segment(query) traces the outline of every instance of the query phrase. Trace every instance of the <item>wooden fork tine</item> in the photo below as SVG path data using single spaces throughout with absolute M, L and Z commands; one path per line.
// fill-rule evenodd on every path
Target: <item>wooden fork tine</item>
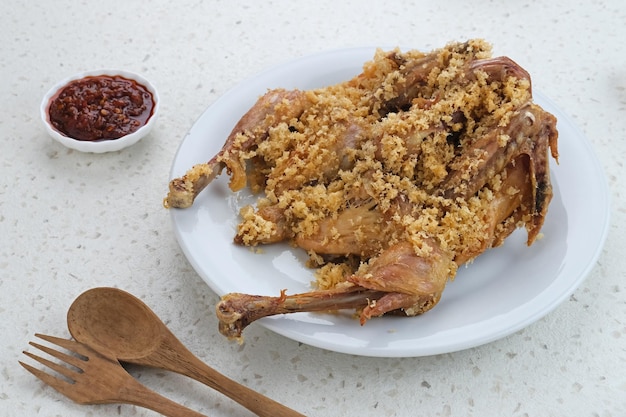
M 58 359 L 81 370 L 83 365 L 84 365 L 84 361 L 77 357 L 64 353 L 43 345 L 39 344 L 35 342 L 29 342 L 30 345 L 48 354 L 49 355 Z M 71 378 L 71 375 L 65 375 L 65 373 L 54 367 L 55 363 L 48 361 L 45 363 L 41 361 L 46 359 L 41 360 L 34 358 L 43 364 L 66 376 Z M 25 352 L 25 353 L 30 356 L 32 355 Z M 67 369 L 69 368 L 61 367 Z
M 52 336 L 43 334 L 35 333 L 35 336 L 50 343 L 61 347 L 66 349 L 66 350 L 74 352 L 87 358 L 91 352 L 87 349 L 81 344 L 75 341 Z
M 66 377 L 71 380 L 74 380 L 77 371 L 71 369 L 67 367 L 26 351 L 22 352 L 27 356 L 47 367 Z M 65 356 L 65 355 L 32 342 L 31 345 L 39 349 L 40 348 L 45 352 L 62 360 L 64 359 L 59 356 Z
M 72 390 L 73 384 L 40 370 L 32 366 L 21 361 L 18 361 L 22 366 L 36 377 L 48 385 L 69 398 L 74 399 Z M 23 352 L 28 356 L 40 362 L 40 358 L 35 355 Z

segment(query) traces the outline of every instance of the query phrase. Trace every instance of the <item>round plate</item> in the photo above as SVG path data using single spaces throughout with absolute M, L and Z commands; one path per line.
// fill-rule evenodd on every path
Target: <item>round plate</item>
M 593 268 L 604 244 L 609 222 L 609 193 L 605 177 L 589 143 L 568 117 L 543 95 L 535 92 L 535 101 L 558 118 L 560 163 L 551 165 L 554 195 L 542 232 L 545 236 L 530 247 L 526 247 L 526 231 L 519 230 L 512 234 L 501 247 L 487 251 L 469 266 L 460 268 L 454 281 L 449 283 L 439 304 L 428 313 L 415 317 L 385 317 L 373 319 L 361 327 L 350 311 L 335 314 L 301 313 L 265 318 L 251 325 L 261 325 L 286 337 L 314 346 L 338 352 L 377 357 L 409 357 L 439 354 L 469 348 L 496 340 L 519 330 L 541 318 L 570 296 Z M 277 296 L 282 288 L 290 294 L 310 291 L 313 271 L 305 267 L 306 253 L 286 244 L 275 244 L 253 249 L 233 244 L 240 208 L 256 199 L 246 190 L 233 194 L 228 188 L 228 177 L 223 173 L 200 194 L 190 209 L 171 209 L 173 225 L 181 248 L 197 272 L 218 295 L 234 292 Z M 173 161 L 170 178 L 182 176 L 193 164 L 207 161 L 219 151 L 236 122 L 269 88 L 305 89 L 318 88 L 346 80 L 361 72 L 362 64 L 373 57 L 375 48 L 358 48 L 326 52 L 298 59 L 267 71 L 236 86 L 206 110 L 185 137 Z

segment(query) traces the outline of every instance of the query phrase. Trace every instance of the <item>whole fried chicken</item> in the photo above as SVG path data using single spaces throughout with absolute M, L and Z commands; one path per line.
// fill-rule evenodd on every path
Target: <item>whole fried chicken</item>
M 308 293 L 289 295 L 283 290 L 275 297 L 241 294 L 226 294 L 216 308 L 222 334 L 239 339 L 245 326 L 264 316 L 302 311 L 357 310 L 362 325 L 371 318 L 389 313 L 411 316 L 428 311 L 437 304 L 448 281 L 454 278 L 458 267 L 499 244 L 517 228 L 526 227 L 529 245 L 535 241 L 543 224 L 552 195 L 549 170 L 549 156 L 558 160 L 556 118 L 533 103 L 530 75 L 508 57 L 491 58 L 491 46 L 479 39 L 461 43 L 454 43 L 428 53 L 378 50 L 372 61 L 365 63 L 361 74 L 346 82 L 310 91 L 270 89 L 238 122 L 220 152 L 207 163 L 194 166 L 182 177 L 171 180 L 165 207 L 188 208 L 198 194 L 226 167 L 232 192 L 247 186 L 262 194 L 255 206 L 244 207 L 234 242 L 245 246 L 287 241 L 309 252 L 309 265 L 316 268 L 317 287 Z

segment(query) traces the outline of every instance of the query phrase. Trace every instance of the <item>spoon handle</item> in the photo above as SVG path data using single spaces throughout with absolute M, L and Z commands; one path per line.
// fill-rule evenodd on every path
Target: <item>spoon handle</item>
M 162 356 L 163 362 L 159 365 L 163 368 L 189 377 L 220 392 L 261 417 L 305 417 L 304 415 L 277 402 L 223 375 L 207 365 L 186 349 L 183 351 L 180 346 L 175 349 L 171 349 L 168 356 Z

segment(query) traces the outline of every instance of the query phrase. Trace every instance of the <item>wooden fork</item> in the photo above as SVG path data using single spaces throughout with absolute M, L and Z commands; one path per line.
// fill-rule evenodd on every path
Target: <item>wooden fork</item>
M 61 375 L 67 379 L 52 375 L 20 361 L 21 365 L 38 378 L 78 404 L 98 404 L 121 403 L 136 405 L 147 408 L 170 417 L 207 417 L 201 414 L 174 402 L 160 395 L 141 384 L 124 369 L 118 361 L 96 351 L 85 345 L 75 341 L 35 333 L 36 337 L 63 348 L 76 355 L 61 352 L 31 341 L 30 345 L 75 368 L 68 367 L 25 351 L 23 353 Z

